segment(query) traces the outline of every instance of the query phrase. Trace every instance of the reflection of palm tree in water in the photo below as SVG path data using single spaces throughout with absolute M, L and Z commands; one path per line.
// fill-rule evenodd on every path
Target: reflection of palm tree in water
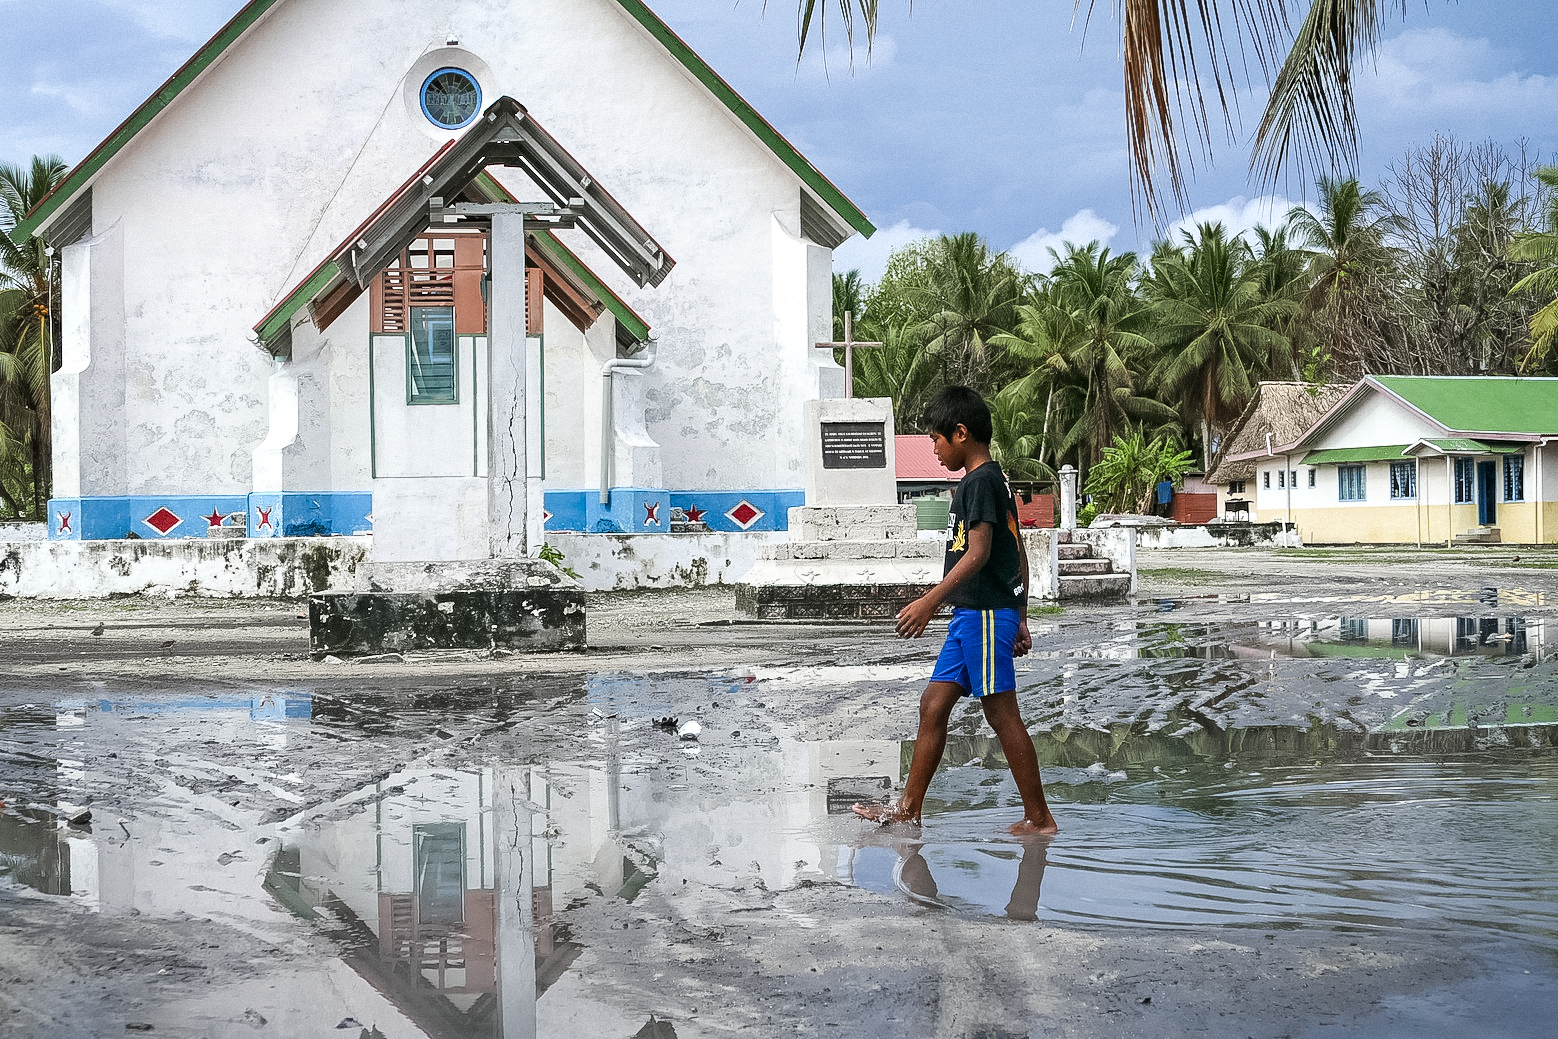
M 1025 840 L 1017 876 L 1006 910 L 1007 917 L 1014 920 L 1036 921 L 1042 882 L 1047 862 L 1048 839 Z M 920 851 L 922 844 L 907 843 L 899 847 L 900 859 L 894 871 L 895 884 L 917 901 L 939 907 L 945 907 L 938 897 L 939 890 L 928 864 Z

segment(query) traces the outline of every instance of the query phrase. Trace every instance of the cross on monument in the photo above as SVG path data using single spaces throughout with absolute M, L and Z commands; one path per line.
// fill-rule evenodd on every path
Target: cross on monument
M 852 311 L 846 311 L 844 315 L 844 338 L 842 342 L 815 343 L 815 347 L 821 349 L 843 349 L 845 353 L 845 377 L 844 398 L 853 398 L 853 349 L 858 348 L 871 348 L 885 346 L 883 342 L 855 341 L 853 336 Z

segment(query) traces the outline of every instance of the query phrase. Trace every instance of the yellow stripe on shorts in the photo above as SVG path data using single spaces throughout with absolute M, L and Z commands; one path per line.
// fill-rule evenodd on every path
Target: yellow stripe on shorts
M 983 629 L 983 688 L 982 695 L 991 695 L 995 682 L 995 654 L 996 644 L 994 611 L 982 611 Z

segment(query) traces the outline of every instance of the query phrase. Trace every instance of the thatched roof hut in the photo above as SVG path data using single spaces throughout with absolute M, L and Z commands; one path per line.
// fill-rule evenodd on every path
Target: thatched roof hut
M 1221 485 L 1253 478 L 1257 466 L 1256 459 L 1267 452 L 1268 445 L 1277 450 L 1294 443 L 1337 403 L 1350 387 L 1342 384 L 1314 385 L 1302 382 L 1261 382 L 1252 400 L 1231 428 L 1220 446 L 1206 479 L 1207 483 Z

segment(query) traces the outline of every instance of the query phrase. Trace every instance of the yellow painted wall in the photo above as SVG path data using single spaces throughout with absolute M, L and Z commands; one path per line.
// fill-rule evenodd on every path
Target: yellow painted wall
M 1477 508 L 1475 504 L 1445 505 L 1394 504 L 1294 510 L 1293 517 L 1305 544 L 1360 543 L 1411 544 L 1421 539 L 1424 544 L 1444 544 L 1455 535 L 1466 533 L 1477 525 Z M 1535 544 L 1535 503 L 1501 503 L 1497 507 L 1497 527 L 1503 544 Z M 1544 504 L 1543 543 L 1558 544 L 1558 501 Z M 1282 520 L 1282 513 L 1270 516 L 1262 515 L 1261 520 Z M 1447 510 L 1452 513 L 1447 524 Z
M 1415 543 L 1418 537 L 1416 511 L 1412 504 L 1372 505 L 1294 510 L 1293 518 L 1304 543 Z M 1273 519 L 1282 519 L 1280 514 Z

